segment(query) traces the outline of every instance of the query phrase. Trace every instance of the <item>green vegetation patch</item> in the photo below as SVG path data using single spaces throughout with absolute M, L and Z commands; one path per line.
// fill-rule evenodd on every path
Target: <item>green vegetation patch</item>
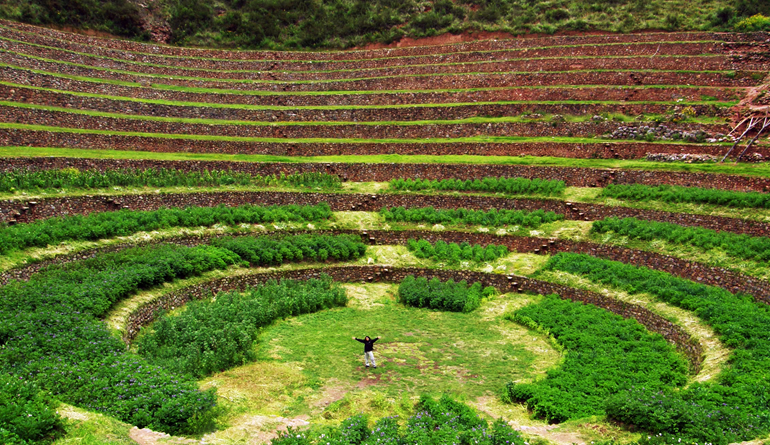
M 519 226 L 535 228 L 543 224 L 563 220 L 564 216 L 550 211 L 546 212 L 542 210 L 529 211 L 519 210 L 502 210 L 492 209 L 488 211 L 464 209 L 436 209 L 432 207 L 414 208 L 395 207 L 381 209 L 380 214 L 386 222 L 423 222 L 433 224 L 454 224 L 477 225 L 497 227 L 504 226 Z
M 262 187 L 280 185 L 311 188 L 336 189 L 341 188 L 341 179 L 335 175 L 314 172 L 263 176 L 240 172 L 221 170 L 209 170 L 187 171 L 161 168 L 155 169 L 119 169 L 102 171 L 90 170 L 81 171 L 73 168 L 59 170 L 48 170 L 32 171 L 21 169 L 0 173 L 0 192 L 30 191 L 52 189 L 86 189 L 135 186 L 164 188 L 169 187 L 208 187 L 228 185 L 253 186 Z
M 731 257 L 759 261 L 768 261 L 770 257 L 770 238 L 764 237 L 754 237 L 749 235 L 709 229 L 698 227 L 686 227 L 671 223 L 641 220 L 634 218 L 626 218 L 610 217 L 593 223 L 591 233 L 597 234 L 611 232 L 634 239 L 646 241 L 657 240 L 663 240 L 683 244 L 689 244 L 704 249 L 722 249 Z
M 124 235 L 170 227 L 189 227 L 210 226 L 217 223 L 232 224 L 284 221 L 316 221 L 330 218 L 332 214 L 330 207 L 325 202 L 314 206 L 299 206 L 295 205 L 266 207 L 248 204 L 236 207 L 227 207 L 223 205 L 215 207 L 190 207 L 183 209 L 174 208 L 151 211 L 140 211 L 122 210 L 114 212 L 93 213 L 85 216 L 77 215 L 52 218 L 19 225 L 0 227 L 0 254 L 31 247 L 41 247 L 69 240 L 92 240 Z
M 289 280 L 273 281 L 238 292 L 224 292 L 209 300 L 190 302 L 180 314 L 163 316 L 153 324 L 151 333 L 144 333 L 138 340 L 138 353 L 152 363 L 173 371 L 198 378 L 256 360 L 253 346 L 260 329 L 278 319 L 345 305 L 347 301 L 344 289 L 334 282 L 325 274 L 319 279 L 301 281 Z M 280 250 L 295 246 L 277 244 L 270 249 L 270 255 L 279 254 Z M 264 257 L 268 250 L 262 249 L 258 252 Z M 313 251 L 308 253 L 318 254 L 318 248 Z
M 429 281 L 424 277 L 416 277 L 409 275 L 403 280 L 398 289 L 399 301 L 409 306 L 435 309 L 454 312 L 471 312 L 479 307 L 482 299 L 496 293 L 495 288 L 489 287 L 483 289 L 480 281 L 468 286 L 466 281 L 455 282 L 451 280 L 443 282 L 436 278 Z
M 688 364 L 662 336 L 650 333 L 635 320 L 623 318 L 595 306 L 561 299 L 556 295 L 550 295 L 539 303 L 519 309 L 510 316 L 511 320 L 533 329 L 538 329 L 554 338 L 567 351 L 564 362 L 560 367 L 548 371 L 546 379 L 533 383 L 508 383 L 504 397 L 513 402 L 525 403 L 535 416 L 554 423 L 596 415 L 604 415 L 604 405 L 608 396 L 642 385 L 655 391 L 682 386 L 687 382 Z
M 742 208 L 770 208 L 770 194 L 755 192 L 742 192 L 726 190 L 668 185 L 650 186 L 639 184 L 608 184 L 598 196 L 633 201 L 661 201 L 669 203 L 691 203 L 706 204 Z
M 414 191 L 431 190 L 439 190 L 497 192 L 509 194 L 555 196 L 561 195 L 566 187 L 564 181 L 558 180 L 529 179 L 525 178 L 508 178 L 486 177 L 481 179 L 469 180 L 450 179 L 438 180 L 406 179 L 394 179 L 389 182 L 390 188 L 396 190 Z
M 500 418 L 491 425 L 473 409 L 445 395 L 438 400 L 423 395 L 415 408 L 417 413 L 401 424 L 397 417 L 385 417 L 380 419 L 370 428 L 368 418 L 361 414 L 346 419 L 338 427 L 302 432 L 290 429 L 271 442 L 275 445 L 363 445 L 388 444 L 448 444 L 513 445 L 526 443 L 520 434 Z
M 43 392 L 34 381 L 30 381 L 20 377 L 5 375 L 0 375 L 0 442 L 6 445 L 24 445 L 38 443 L 47 443 L 63 435 L 64 429 L 64 422 L 54 409 L 56 404 L 50 395 Z
M 433 244 L 426 240 L 419 240 L 409 239 L 406 245 L 408 250 L 414 254 L 417 258 L 429 258 L 437 261 L 441 261 L 451 264 L 458 264 L 462 261 L 469 261 L 478 263 L 487 262 L 492 262 L 509 254 L 507 246 L 491 244 L 484 246 L 478 244 L 472 245 L 466 242 L 459 243 L 446 243 L 442 239 Z
M 561 253 L 552 257 L 545 269 L 562 271 L 583 276 L 591 280 L 633 293 L 649 293 L 664 302 L 691 311 L 713 327 L 726 347 L 734 349 L 729 367 L 723 370 L 715 383 L 696 383 L 683 390 L 677 391 L 666 389 L 662 391 L 648 384 L 638 386 L 617 393 L 609 398 L 605 407 L 608 417 L 663 436 L 648 443 L 661 444 L 682 442 L 723 444 L 746 441 L 767 434 L 770 430 L 770 412 L 766 403 L 770 394 L 767 384 L 770 355 L 770 342 L 767 337 L 770 330 L 770 307 L 745 296 L 735 295 L 723 289 L 704 285 L 672 276 L 666 273 L 601 259 L 586 255 Z

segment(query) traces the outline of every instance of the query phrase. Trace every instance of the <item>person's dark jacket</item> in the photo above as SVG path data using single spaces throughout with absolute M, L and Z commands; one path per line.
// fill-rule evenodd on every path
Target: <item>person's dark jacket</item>
M 373 346 L 375 342 L 380 338 L 378 336 L 377 338 L 371 339 L 367 341 L 366 339 L 361 339 L 355 338 L 355 340 L 360 341 L 358 342 L 364 343 L 364 352 L 368 352 L 373 351 Z

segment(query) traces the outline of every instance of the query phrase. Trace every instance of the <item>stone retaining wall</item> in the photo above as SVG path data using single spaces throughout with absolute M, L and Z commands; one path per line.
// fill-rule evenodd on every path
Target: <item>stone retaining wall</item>
M 408 163 L 401 164 L 351 163 L 264 163 L 213 161 L 174 161 L 49 157 L 21 158 L 0 158 L 0 172 L 9 172 L 23 169 L 33 171 L 73 168 L 80 170 L 94 170 L 102 172 L 119 169 L 172 169 L 189 172 L 228 170 L 262 176 L 314 172 L 334 174 L 347 181 L 360 182 L 385 182 L 395 178 L 414 179 L 480 179 L 486 177 L 521 177 L 533 179 L 564 180 L 567 186 L 584 187 L 593 187 L 617 184 L 673 185 L 720 189 L 724 190 L 770 192 L 770 178 L 719 174 L 654 171 L 531 166 L 521 165 L 468 164 L 430 164 Z
M 136 101 L 86 97 L 64 93 L 58 93 L 21 87 L 0 85 L 0 96 L 9 101 L 84 110 L 150 116 L 276 122 L 311 121 L 347 121 L 358 122 L 381 121 L 448 120 L 476 117 L 502 117 L 526 114 L 595 115 L 606 113 L 620 113 L 630 117 L 645 114 L 664 114 L 672 110 L 672 103 L 609 103 L 605 104 L 579 103 L 529 103 L 444 106 L 440 103 L 433 106 L 411 106 L 392 108 L 305 109 L 301 108 L 279 109 L 224 108 L 213 106 L 167 105 Z M 712 105 L 689 105 L 697 116 L 731 116 L 731 109 Z M 297 97 L 298 101 L 315 96 Z M 616 122 L 615 127 L 626 124 Z
M 48 198 L 33 202 L 16 200 L 0 201 L 0 221 L 6 222 L 12 219 L 24 223 L 47 218 L 125 209 L 138 210 L 154 210 L 165 207 L 180 208 L 191 206 L 211 207 L 219 205 L 232 206 L 247 204 L 274 205 L 328 203 L 334 211 L 378 211 L 384 207 L 431 207 L 448 209 L 461 208 L 488 210 L 492 208 L 534 211 L 540 209 L 565 215 L 566 219 L 592 221 L 614 216 L 619 217 L 632 217 L 644 220 L 668 222 L 686 226 L 693 226 L 756 236 L 770 236 L 770 223 L 707 215 L 667 212 L 579 203 L 575 204 L 555 199 L 513 199 L 482 196 L 423 195 L 411 194 L 387 194 L 379 195 L 281 192 L 212 192 L 208 193 L 178 193 L 109 196 L 105 195 L 59 198 Z
M 248 81 L 201 80 L 133 74 L 110 70 L 101 70 L 75 65 L 70 65 L 33 58 L 11 53 L 0 53 L 0 62 L 10 65 L 62 74 L 87 77 L 107 81 L 133 82 L 150 85 L 156 83 L 186 87 L 227 89 L 245 91 L 281 91 L 290 92 L 313 91 L 364 91 L 402 89 L 410 90 L 435 89 L 459 89 L 521 86 L 574 85 L 684 85 L 749 87 L 757 85 L 762 79 L 753 77 L 755 73 L 750 71 L 710 72 L 662 71 L 655 70 L 646 72 L 636 70 L 617 72 L 613 69 L 606 71 L 585 71 L 510 73 L 497 74 L 493 73 L 433 75 L 413 75 L 350 80 L 336 80 L 317 82 L 294 83 L 285 81 L 256 82 Z
M 659 101 L 672 102 L 677 100 L 700 101 L 704 95 L 719 101 L 731 101 L 744 96 L 744 88 L 695 86 L 686 88 L 682 87 L 644 88 L 635 86 L 619 87 L 594 86 L 579 88 L 552 87 L 532 88 L 507 85 L 503 88 L 474 91 L 432 92 L 375 92 L 365 94 L 347 93 L 328 95 L 258 95 L 215 93 L 198 93 L 156 89 L 149 87 L 116 85 L 77 80 L 20 69 L 0 67 L 0 79 L 17 84 L 89 93 L 151 100 L 155 99 L 204 103 L 276 106 L 300 106 L 361 105 L 399 105 L 490 102 L 509 101 L 593 101 L 597 100 L 612 101 Z M 14 95 L 17 90 L 10 86 L 9 94 Z M 14 100 L 25 100 L 22 92 Z M 534 111 L 541 112 L 536 107 Z
M 29 124 L 56 127 L 142 133 L 216 136 L 246 138 L 319 139 L 332 137 L 342 139 L 445 139 L 480 136 L 501 137 L 511 136 L 528 137 L 575 137 L 590 138 L 615 131 L 621 124 L 609 121 L 565 122 L 512 122 L 406 125 L 367 125 L 351 124 L 317 125 L 308 124 L 298 125 L 253 125 L 203 124 L 184 122 L 166 122 L 147 120 L 92 116 L 62 111 L 52 111 L 0 105 L 0 122 Z M 713 124 L 681 123 L 683 124 L 665 124 L 671 130 L 693 132 L 702 131 L 711 135 L 728 133 L 732 128 L 727 124 Z M 640 131 L 656 125 L 649 123 L 625 123 L 623 127 L 645 127 Z
M 133 151 L 238 154 L 257 154 L 291 156 L 377 155 L 382 154 L 417 155 L 540 156 L 592 159 L 640 159 L 650 153 L 723 155 L 730 147 L 718 144 L 709 144 L 626 142 L 569 143 L 551 142 L 516 142 L 512 143 L 484 142 L 465 142 L 435 143 L 427 140 L 423 143 L 395 143 L 343 142 L 339 143 L 289 142 L 250 142 L 234 140 L 208 140 L 167 137 L 128 136 L 104 134 L 89 134 L 21 129 L 0 129 L 0 145 L 7 146 L 53 147 L 87 149 Z M 766 158 L 770 155 L 770 145 L 753 146 L 750 154 L 757 153 Z M 333 137 L 333 128 L 329 133 Z
M 141 327 L 149 324 L 163 311 L 167 311 L 181 306 L 194 299 L 205 298 L 222 291 L 239 290 L 266 282 L 271 279 L 290 279 L 305 280 L 316 277 L 323 273 L 340 282 L 380 282 L 399 283 L 408 275 L 423 276 L 429 279 L 436 277 L 443 281 L 451 279 L 456 281 L 465 280 L 470 283 L 480 282 L 485 286 L 492 286 L 502 293 L 515 292 L 529 292 L 539 294 L 558 294 L 561 298 L 595 305 L 626 318 L 633 318 L 649 330 L 660 334 L 686 356 L 694 373 L 698 372 L 702 363 L 704 351 L 701 345 L 693 339 L 683 328 L 640 306 L 610 298 L 596 293 L 524 277 L 497 275 L 464 271 L 423 269 L 417 268 L 393 268 L 378 266 L 328 266 L 321 268 L 279 272 L 257 273 L 242 276 L 222 278 L 169 293 L 136 309 L 129 317 L 123 336 L 124 341 L 129 342 L 138 334 Z
M 329 60 L 281 60 L 270 57 L 262 60 L 226 59 L 192 59 L 149 54 L 139 54 L 69 41 L 52 39 L 36 34 L 17 32 L 6 28 L 2 30 L 2 37 L 28 43 L 27 44 L 5 40 L 3 45 L 10 50 L 42 57 L 66 60 L 76 63 L 85 63 L 116 68 L 115 63 L 138 61 L 148 64 L 184 67 L 191 69 L 274 71 L 281 70 L 301 71 L 306 70 L 347 70 L 367 68 L 379 68 L 452 63 L 469 63 L 493 60 L 500 61 L 525 58 L 592 57 L 623 56 L 648 58 L 648 62 L 659 63 L 662 57 L 676 55 L 700 56 L 704 54 L 715 55 L 727 54 L 731 55 L 753 53 L 763 47 L 757 42 L 723 42 L 719 41 L 691 42 L 676 42 L 668 41 L 637 43 L 626 45 L 615 42 L 582 44 L 563 46 L 520 47 L 489 50 L 438 53 L 419 55 L 403 55 L 375 58 L 360 58 Z M 88 63 L 88 57 L 57 50 L 53 48 L 101 57 L 97 60 Z M 327 53 L 315 53 L 320 59 Z M 668 40 L 668 34 L 662 34 L 663 38 Z M 45 48 L 28 44 L 51 47 Z
M 377 245 L 404 245 L 408 239 L 424 239 L 434 243 L 440 240 L 447 242 L 479 244 L 486 246 L 490 244 L 505 245 L 512 251 L 522 253 L 555 254 L 562 252 L 583 253 L 597 257 L 662 271 L 686 279 L 704 284 L 722 288 L 733 293 L 741 293 L 753 296 L 759 302 L 770 304 L 770 282 L 724 268 L 710 266 L 666 255 L 605 244 L 533 237 L 501 236 L 485 233 L 479 233 L 444 231 L 439 232 L 414 230 L 400 231 L 380 231 L 374 230 L 364 231 L 337 230 L 333 231 L 286 231 L 257 233 L 252 236 L 306 233 L 337 234 L 352 234 L 361 236 L 365 243 Z M 48 260 L 33 263 L 0 273 L 0 285 L 4 285 L 13 280 L 26 280 L 42 269 L 53 264 L 62 264 L 96 257 L 102 254 L 119 251 L 134 247 L 169 243 L 190 246 L 210 243 L 214 239 L 227 235 L 213 235 L 211 236 L 183 236 L 142 242 L 121 244 L 102 248 L 90 249 L 73 254 L 60 255 Z
M 151 57 L 143 58 L 142 64 L 127 60 L 92 56 L 6 40 L 0 38 L 0 49 L 18 54 L 113 70 L 120 70 L 150 75 L 272 81 L 316 81 L 384 76 L 517 71 L 521 72 L 619 69 L 628 70 L 678 70 L 685 66 L 692 71 L 725 70 L 762 70 L 767 66 L 760 61 L 752 62 L 752 57 L 740 58 L 723 55 L 701 56 L 722 50 L 718 44 L 660 44 L 662 51 L 654 58 L 648 56 L 656 50 L 657 45 L 648 45 L 640 55 L 628 54 L 625 47 L 584 47 L 552 48 L 547 50 L 521 51 L 501 53 L 472 53 L 472 57 L 449 57 L 463 61 L 447 61 L 447 57 L 439 56 L 403 59 L 391 59 L 349 63 L 304 63 L 300 66 L 265 62 L 250 64 L 208 61 L 183 68 L 178 59 L 148 61 Z M 91 54 L 91 47 L 84 47 L 79 51 Z M 676 54 L 689 54 L 682 57 Z M 150 63 L 159 65 L 144 65 Z

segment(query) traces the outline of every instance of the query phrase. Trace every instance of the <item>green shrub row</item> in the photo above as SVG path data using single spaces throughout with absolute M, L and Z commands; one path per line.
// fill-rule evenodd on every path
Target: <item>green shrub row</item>
M 305 260 L 324 261 L 328 259 L 339 260 L 345 260 L 358 258 L 366 252 L 366 246 L 357 235 L 340 235 L 336 236 L 322 235 L 295 235 L 284 237 L 273 238 L 267 237 L 249 237 L 225 238 L 213 241 L 213 245 L 235 253 L 253 265 L 260 266 L 276 265 L 293 261 L 297 262 Z
M 537 195 L 554 196 L 561 195 L 566 187 L 564 181 L 536 179 L 487 177 L 482 179 L 470 180 L 449 179 L 441 180 L 403 179 L 394 179 L 389 182 L 389 186 L 396 190 L 407 190 L 411 191 L 424 190 L 444 190 L 467 191 L 498 192 L 519 195 Z
M 634 239 L 649 241 L 658 239 L 680 244 L 688 244 L 704 249 L 722 249 L 730 256 L 747 260 L 764 261 L 770 260 L 770 238 L 764 237 L 754 237 L 744 234 L 739 234 L 697 227 L 686 227 L 671 223 L 639 220 L 635 218 L 623 218 L 612 217 L 592 223 L 591 233 L 597 234 L 611 232 Z
M 495 293 L 495 289 L 491 287 L 482 288 L 481 282 L 477 282 L 469 287 L 465 280 L 458 282 L 451 280 L 442 283 L 437 277 L 429 281 L 424 277 L 415 277 L 410 275 L 406 277 L 398 287 L 398 296 L 401 303 L 410 306 L 456 312 L 470 312 L 479 307 L 482 299 Z
M 320 278 L 306 281 L 282 280 L 278 282 L 274 281 L 239 292 L 219 293 L 214 299 L 191 302 L 179 316 L 164 316 L 155 322 L 150 333 L 139 337 L 138 352 L 152 363 L 169 370 L 198 378 L 255 360 L 253 346 L 259 329 L 278 319 L 345 305 L 347 301 L 344 289 L 333 281 L 327 274 Z
M 492 209 L 488 211 L 464 209 L 436 209 L 432 207 L 414 208 L 394 207 L 396 208 L 382 208 L 380 213 L 387 222 L 424 222 L 432 224 L 458 224 L 496 226 L 513 225 L 534 228 L 546 223 L 563 220 L 565 216 L 550 211 L 546 212 L 542 210 L 531 211 L 517 210 L 502 210 Z
M 55 410 L 55 404 L 52 398 L 41 391 L 35 383 L 21 378 L 4 375 L 0 375 L 0 443 L 7 445 L 25 445 L 39 443 L 46 443 L 62 435 L 64 428 L 63 420 Z
M 213 391 L 200 392 L 196 383 L 126 352 L 125 345 L 111 333 L 100 319 L 113 304 L 143 289 L 244 261 L 238 254 L 225 248 L 208 245 L 193 247 L 163 245 L 130 249 L 64 265 L 48 267 L 25 282 L 12 282 L 0 289 L 0 372 L 34 381 L 64 401 L 90 410 L 104 413 L 135 425 L 171 433 L 195 433 L 211 424 L 216 397 Z M 333 237 L 304 235 L 295 245 L 312 245 L 317 247 L 345 245 L 353 258 L 361 254 L 363 243 L 345 235 L 340 243 Z M 284 243 L 275 245 L 275 255 L 287 244 L 289 237 L 283 237 Z M 229 245 L 248 244 L 247 238 L 236 238 Z M 303 257 L 285 255 L 283 261 L 301 261 Z
M 432 445 L 455 444 L 500 445 L 521 445 L 526 443 L 519 433 L 501 419 L 494 422 L 491 426 L 471 408 L 444 395 L 437 401 L 423 394 L 416 408 L 418 412 L 407 419 L 404 425 L 400 426 L 397 417 L 386 417 L 379 420 L 369 429 L 368 418 L 360 414 L 346 419 L 339 427 L 319 428 L 304 432 L 290 429 L 271 442 L 274 445 L 389 445 L 409 444 Z
M 741 192 L 726 190 L 676 186 L 668 185 L 650 186 L 639 184 L 620 185 L 610 184 L 603 189 L 600 196 L 632 201 L 658 201 L 678 203 L 688 203 L 707 204 L 743 208 L 770 208 L 770 194 L 755 192 Z
M 688 364 L 661 335 L 650 333 L 635 320 L 623 318 L 595 306 L 561 299 L 556 295 L 549 295 L 542 302 L 519 309 L 509 319 L 533 329 L 537 329 L 553 336 L 567 351 L 564 361 L 560 367 L 548 371 L 545 379 L 532 383 L 508 383 L 503 397 L 509 401 L 525 403 L 535 416 L 553 423 L 595 415 L 603 415 L 607 396 L 638 386 L 643 386 L 657 390 L 681 386 L 687 382 Z
M 232 225 L 247 223 L 261 223 L 283 221 L 316 221 L 330 218 L 333 213 L 326 202 L 313 206 L 300 206 L 294 205 L 266 207 L 248 204 L 236 207 L 227 207 L 223 205 L 215 207 L 190 207 L 183 209 L 174 208 L 151 211 L 138 211 L 124 210 L 113 212 L 93 213 L 85 216 L 77 215 L 53 218 L 11 226 L 0 226 L 0 254 L 32 247 L 42 247 L 64 241 L 77 240 L 94 240 L 118 236 L 126 236 L 142 231 L 150 231 L 178 227 L 191 227 L 210 226 L 218 223 Z
M 313 188 L 341 188 L 341 179 L 335 175 L 311 172 L 307 173 L 271 175 L 266 176 L 223 170 L 204 170 L 187 172 L 182 170 L 160 168 L 139 170 L 135 169 L 119 169 L 102 172 L 94 170 L 81 171 L 73 168 L 58 170 L 31 171 L 23 169 L 0 173 L 0 192 L 31 191 L 43 189 L 83 189 L 138 186 L 163 187 L 185 186 L 194 187 L 206 187 L 226 185 L 243 185 L 266 186 L 283 185 Z
M 428 258 L 446 262 L 452 264 L 456 264 L 462 261 L 485 262 L 490 262 L 507 255 L 509 251 L 507 247 L 503 245 L 490 244 L 485 247 L 481 245 L 471 245 L 466 242 L 458 243 L 447 243 L 442 240 L 437 241 L 434 245 L 426 240 L 419 240 L 409 239 L 407 242 L 407 248 L 418 258 Z
M 661 272 L 596 258 L 586 255 L 561 253 L 551 258 L 545 267 L 550 270 L 558 270 L 581 275 L 591 280 L 632 293 L 649 293 L 664 302 L 693 312 L 712 327 L 724 345 L 733 350 L 730 360 L 714 382 L 694 383 L 684 390 L 659 389 L 649 385 L 639 385 L 610 397 L 605 407 L 608 417 L 626 424 L 633 424 L 644 430 L 661 435 L 665 439 L 654 439 L 651 443 L 667 443 L 668 438 L 681 438 L 682 442 L 724 444 L 744 441 L 767 435 L 770 430 L 770 386 L 767 382 L 770 361 L 770 307 L 745 296 L 735 295 L 721 288 L 708 286 L 686 280 Z

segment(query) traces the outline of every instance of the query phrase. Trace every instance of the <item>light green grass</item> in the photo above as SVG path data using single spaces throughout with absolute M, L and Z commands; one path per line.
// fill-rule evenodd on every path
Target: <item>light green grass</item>
M 109 150 L 14 146 L 0 147 L 0 157 L 71 157 L 91 159 L 137 159 L 183 161 L 264 162 L 281 163 L 365 163 L 376 164 L 380 163 L 401 164 L 470 164 L 515 165 L 539 167 L 564 167 L 606 169 L 619 169 L 740 175 L 747 176 L 770 177 L 770 163 L 724 163 L 692 164 L 676 162 L 653 162 L 642 160 L 592 159 L 522 156 L 433 155 L 355 155 L 298 157 L 294 156 L 198 153 L 164 153 Z
M 66 436 L 55 441 L 52 445 L 136 445 L 136 442 L 129 438 L 129 431 L 132 426 L 102 414 L 85 410 L 66 404 L 60 404 L 56 411 L 67 420 L 65 426 Z

